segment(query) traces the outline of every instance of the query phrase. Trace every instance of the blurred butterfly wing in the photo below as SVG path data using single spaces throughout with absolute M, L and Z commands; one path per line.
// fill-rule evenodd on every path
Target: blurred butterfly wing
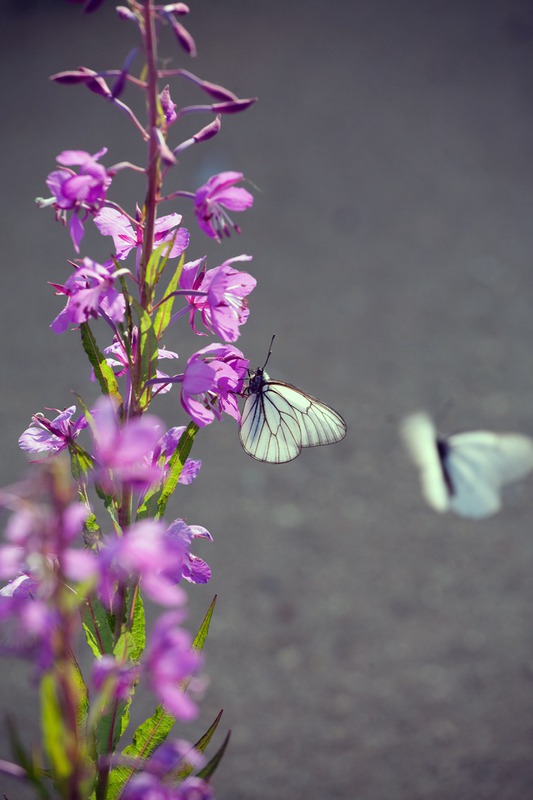
M 478 453 L 480 462 L 484 460 L 487 469 L 496 483 L 501 486 L 523 478 L 533 469 L 533 441 L 530 437 L 519 434 L 501 434 L 485 431 L 476 431 L 467 433 L 456 434 L 448 438 L 454 449 L 467 449 Z
M 335 443 L 343 439 L 346 434 L 346 423 L 338 413 L 317 399 L 286 383 L 275 381 L 265 381 L 258 390 L 247 398 L 241 419 L 240 440 L 245 451 L 256 459 L 273 463 L 284 463 L 292 460 L 298 456 L 302 448 Z
M 500 434 L 484 431 L 475 431 L 450 436 L 448 440 L 450 451 L 446 462 L 454 492 L 450 500 L 450 508 L 462 515 L 473 518 L 484 518 L 494 514 L 501 509 L 500 491 L 502 486 L 525 477 L 533 468 L 533 441 L 528 437 L 517 434 Z
M 419 471 L 422 492 L 427 503 L 435 510 L 441 513 L 449 509 L 450 498 L 437 446 L 437 435 L 432 421 L 426 413 L 418 412 L 407 417 L 402 423 L 400 429 L 400 434 L 408 452 Z

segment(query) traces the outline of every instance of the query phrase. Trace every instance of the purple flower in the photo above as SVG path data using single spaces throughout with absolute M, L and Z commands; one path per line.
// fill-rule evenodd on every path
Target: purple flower
M 41 590 L 54 585 L 57 571 L 59 566 L 64 576 L 76 581 L 90 577 L 95 573 L 95 560 L 93 554 L 89 551 L 75 549 L 69 546 L 76 538 L 81 540 L 84 523 L 89 513 L 88 508 L 77 502 L 65 507 L 59 515 L 44 506 L 20 501 L 20 506 L 9 519 L 5 529 L 6 544 L 0 546 L 0 578 L 12 579 L 24 573 L 38 583 Z M 33 490 L 47 490 L 46 483 L 41 488 L 39 479 Z M 31 571 L 27 568 L 31 563 Z
M 154 775 L 144 772 L 135 775 L 127 785 L 122 795 L 122 800 L 213 800 L 214 796 L 211 786 L 204 780 L 195 776 L 189 776 L 177 785 L 174 786 Z
M 162 478 L 162 469 L 152 462 L 152 454 L 162 434 L 163 424 L 157 417 L 147 414 L 127 420 L 123 425 L 119 425 L 114 404 L 108 397 L 100 399 L 94 410 L 94 426 L 93 435 L 95 443 L 94 457 L 98 466 L 97 479 L 104 488 L 113 489 L 113 481 L 126 484 L 138 489 L 145 489 L 157 483 Z
M 127 381 L 127 389 L 126 394 L 130 393 L 130 374 L 131 368 L 137 361 L 139 355 L 138 348 L 138 328 L 134 326 L 132 330 L 131 341 L 131 365 L 124 341 L 115 334 L 112 344 L 104 349 L 103 352 L 106 357 L 106 361 L 113 370 L 116 377 L 121 377 L 126 375 Z M 159 359 L 178 359 L 178 354 L 165 348 L 161 348 L 157 351 Z M 158 393 L 166 393 L 172 388 L 172 384 L 163 384 L 158 387 Z M 156 368 L 156 375 L 159 379 L 168 377 L 168 374 Z M 94 370 L 92 373 L 91 380 L 95 381 Z
M 125 314 L 125 300 L 123 294 L 115 289 L 114 280 L 121 275 L 128 273 L 126 269 L 114 271 L 113 261 L 109 261 L 102 265 L 88 258 L 84 258 L 79 266 L 75 265 L 76 270 L 68 279 L 65 285 L 51 283 L 58 295 L 62 294 L 68 296 L 67 305 L 54 320 L 50 327 L 57 333 L 62 333 L 66 331 L 71 323 L 77 325 L 103 314 L 114 322 L 122 322 Z
M 111 608 L 116 583 L 124 585 L 134 576 L 141 580 L 143 590 L 153 601 L 166 606 L 180 606 L 186 602 L 186 596 L 182 588 L 177 585 L 176 575 L 181 576 L 183 563 L 185 559 L 186 545 L 182 540 L 168 536 L 162 522 L 145 520 L 135 524 L 126 530 L 122 536 L 111 535 L 106 540 L 100 552 L 100 592 L 103 602 Z
M 182 377 L 181 403 L 194 422 L 201 427 L 211 423 L 215 418 L 220 419 L 223 411 L 240 420 L 237 397 L 242 391 L 249 362 L 238 349 L 230 345 L 211 344 L 196 353 L 188 360 L 185 372 Z
M 38 583 L 29 573 L 23 572 L 5 586 L 0 589 L 0 597 L 22 598 L 27 599 L 32 597 L 37 593 Z
M 213 176 L 195 192 L 195 211 L 200 228 L 210 237 L 220 242 L 223 236 L 230 236 L 230 227 L 240 234 L 240 229 L 231 219 L 226 211 L 242 211 L 252 207 L 254 200 L 253 196 L 244 188 L 234 186 L 244 178 L 243 173 L 228 171 Z
M 185 692 L 184 682 L 189 681 L 192 675 L 198 672 L 202 664 L 201 654 L 192 648 L 192 640 L 190 634 L 179 626 L 183 618 L 182 612 L 167 612 L 159 618 L 152 629 L 150 638 L 146 651 L 146 670 L 155 693 L 163 704 L 173 715 L 184 721 L 195 719 L 198 713 L 197 706 Z
M 51 421 L 39 414 L 32 417 L 34 424 L 27 429 L 19 438 L 18 442 L 21 449 L 33 453 L 45 452 L 51 455 L 55 455 L 69 446 L 87 425 L 87 420 L 83 414 L 74 422 L 72 418 L 77 407 L 74 405 L 61 412 Z
M 189 548 L 191 543 L 194 538 L 203 538 L 213 542 L 211 534 L 202 526 L 192 525 L 187 525 L 183 519 L 175 519 L 168 528 L 165 535 L 167 539 L 173 543 L 178 543 L 183 549 L 183 559 L 179 571 L 174 573 L 175 581 L 179 582 L 182 577 L 186 580 L 192 583 L 199 584 L 207 583 L 211 577 L 211 570 L 207 563 L 197 556 L 190 553 Z
M 189 7 L 184 3 L 179 3 L 167 4 L 163 6 L 158 6 L 158 12 L 160 17 L 169 23 L 179 43 L 188 55 L 195 58 L 197 50 L 195 42 L 188 30 L 180 23 L 176 17 L 177 14 L 182 15 L 189 13 Z
M 128 217 L 116 209 L 107 207 L 101 210 L 94 220 L 95 224 L 102 235 L 108 235 L 112 236 L 116 252 L 117 259 L 124 260 L 133 248 L 137 248 L 143 244 L 143 229 L 140 223 L 136 224 L 135 231 Z M 157 247 L 166 242 L 174 242 L 168 256 L 172 258 L 180 256 L 187 247 L 189 242 L 189 232 L 184 228 L 175 230 L 183 218 L 180 214 L 175 213 L 158 218 L 155 224 L 154 246 Z
M 205 765 L 206 759 L 203 753 L 197 749 L 187 741 L 182 739 L 178 739 L 171 741 L 167 740 L 157 748 L 152 756 L 145 766 L 145 770 L 151 774 L 162 777 L 170 773 L 174 773 L 179 769 L 185 767 L 199 769 Z
M 185 426 L 171 427 L 164 435 L 154 453 L 154 460 L 157 461 L 162 457 L 166 458 L 163 466 L 164 472 L 165 479 L 168 472 L 168 467 L 170 460 L 176 449 L 182 436 L 186 429 Z M 198 474 L 201 468 L 202 462 L 198 460 L 187 458 L 177 482 L 186 485 L 191 484 Z
M 204 295 L 192 295 L 187 297 L 190 307 L 190 321 L 193 331 L 197 333 L 194 320 L 197 311 L 201 314 L 202 320 L 207 329 L 227 342 L 235 342 L 240 334 L 239 327 L 245 323 L 249 314 L 246 297 L 255 288 L 256 280 L 246 272 L 239 272 L 230 265 L 237 261 L 250 261 L 252 256 L 242 255 L 227 260 L 217 267 L 207 271 L 197 266 L 204 260 L 185 263 L 180 280 L 180 288 L 204 292 Z
M 140 668 L 117 660 L 114 656 L 108 655 L 103 655 L 100 659 L 94 662 L 91 673 L 92 683 L 97 692 L 106 689 L 111 688 L 111 698 L 119 700 L 127 700 L 139 676 Z
M 54 632 L 57 626 L 57 614 L 42 600 L 36 598 L 34 594 L 8 596 L 4 594 L 2 589 L 0 593 L 0 655 L 16 656 L 27 659 L 35 665 L 39 673 L 49 669 L 53 663 L 52 643 Z
M 206 583 L 211 577 L 211 570 L 204 561 L 188 551 L 193 538 L 203 538 L 212 541 L 212 537 L 206 529 L 200 526 L 190 526 L 178 518 L 167 528 L 159 521 L 147 520 L 136 523 L 126 530 L 122 536 L 110 535 L 105 541 L 100 551 L 99 565 L 100 573 L 100 594 L 107 607 L 111 608 L 116 584 L 124 585 L 134 576 L 141 581 L 143 590 L 151 600 L 165 606 L 182 606 L 186 600 L 186 595 L 178 585 L 182 578 L 192 583 Z
M 167 127 L 173 124 L 177 120 L 176 105 L 172 100 L 170 94 L 169 86 L 167 84 L 159 95 L 159 98 Z
M 98 212 L 106 198 L 106 192 L 111 183 L 113 173 L 107 172 L 105 168 L 96 162 L 108 151 L 105 147 L 93 155 L 83 151 L 63 151 L 57 158 L 57 162 L 67 169 L 60 169 L 50 173 L 46 181 L 48 187 L 54 197 L 48 200 L 37 199 L 42 207 L 52 203 L 56 209 L 56 217 L 66 222 L 67 211 L 74 211 L 70 223 L 70 233 L 75 249 L 79 253 L 79 245 L 84 233 L 83 223 L 90 213 L 94 214 Z M 70 168 L 74 166 L 80 166 L 78 173 Z

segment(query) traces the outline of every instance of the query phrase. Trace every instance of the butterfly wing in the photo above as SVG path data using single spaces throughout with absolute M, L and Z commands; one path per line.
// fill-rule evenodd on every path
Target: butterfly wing
M 240 441 L 245 451 L 254 458 L 272 463 L 284 463 L 292 460 L 298 456 L 302 448 L 335 443 L 343 439 L 346 434 L 346 423 L 338 413 L 317 399 L 284 382 L 265 380 L 256 391 L 247 398 L 242 415 L 240 431 Z
M 426 501 L 435 511 L 442 512 L 448 510 L 450 497 L 437 446 L 437 434 L 431 418 L 425 412 L 418 412 L 407 417 L 401 424 L 400 433 L 409 454 L 419 470 L 421 489 Z
M 529 437 L 518 434 L 501 434 L 485 431 L 475 431 L 450 436 L 448 440 L 450 448 L 446 464 L 454 491 L 450 499 L 450 508 L 460 515 L 473 518 L 484 518 L 494 514 L 501 509 L 500 491 L 502 486 L 525 477 L 533 468 L 533 442 Z

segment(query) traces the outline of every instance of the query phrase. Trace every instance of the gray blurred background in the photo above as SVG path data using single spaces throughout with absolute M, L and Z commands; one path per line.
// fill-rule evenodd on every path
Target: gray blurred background
M 199 57 L 191 64 L 167 36 L 160 49 L 170 66 L 183 66 L 244 96 L 259 95 L 259 103 L 243 115 L 225 118 L 219 137 L 184 154 L 168 189 L 194 189 L 213 172 L 241 169 L 255 188 L 255 209 L 237 218 L 244 232 L 218 247 L 199 234 L 186 204 L 162 209 L 183 212 L 193 233 L 190 258 L 207 253 L 211 267 L 240 252 L 251 253 L 258 286 L 250 301 L 252 313 L 238 344 L 255 365 L 263 362 L 272 333 L 278 335 L 268 370 L 331 403 L 348 420 L 348 437 L 339 446 L 309 450 L 287 466 L 257 464 L 242 452 L 232 420 L 205 430 L 193 454 L 205 461 L 197 483 L 180 491 L 172 511 L 211 530 L 216 543 L 196 548 L 214 568 L 210 586 L 190 589 L 190 627 L 196 628 L 215 591 L 220 596 L 206 651 L 209 682 L 199 721 L 178 731 L 193 741 L 224 707 L 223 728 L 233 728 L 232 744 L 215 780 L 218 800 L 450 800 L 521 800 L 533 797 L 533 681 L 531 480 L 508 490 L 504 512 L 483 524 L 433 514 L 422 505 L 415 473 L 398 443 L 397 426 L 404 413 L 428 407 L 444 431 L 483 427 L 532 433 L 533 249 L 533 4 L 528 0 L 340 0 L 336 2 L 191 0 L 190 30 L 198 41 Z M 92 400 L 96 394 L 75 332 L 57 337 L 48 326 L 63 305 L 46 283 L 65 280 L 74 254 L 66 232 L 33 203 L 60 150 L 109 148 L 106 165 L 126 159 L 143 163 L 144 149 L 126 118 L 84 89 L 50 84 L 47 75 L 80 65 L 101 69 L 119 66 L 136 41 L 133 27 L 115 20 L 111 4 L 88 18 L 61 0 L 3 0 L 0 25 L 2 92 L 2 299 L 1 484 L 12 482 L 24 472 L 26 460 L 16 442 L 35 411 L 71 404 L 71 388 Z M 12 707 L 30 737 L 38 720 L 23 665 L 13 661 L 3 666 L 2 711 Z M 113 183 L 113 196 L 132 210 L 144 198 L 140 179 L 122 174 Z M 186 335 L 182 326 L 166 340 L 184 358 L 208 341 Z M 175 394 L 154 408 L 171 425 L 185 422 Z M 88 234 L 81 252 L 102 261 L 112 241 Z M 201 95 L 174 79 L 170 87 L 177 102 L 201 102 Z M 31 796 L 6 779 L 0 787 L 12 800 Z M 182 138 L 208 120 L 207 115 L 184 124 Z M 10 756 L 3 733 L 0 756 Z

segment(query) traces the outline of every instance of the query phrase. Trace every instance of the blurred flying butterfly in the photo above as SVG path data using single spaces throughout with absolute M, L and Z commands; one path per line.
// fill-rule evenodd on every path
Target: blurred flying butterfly
M 485 431 L 474 431 L 439 437 L 432 421 L 426 413 L 418 412 L 405 419 L 401 426 L 401 435 L 411 457 L 420 471 L 421 488 L 426 501 L 437 512 L 451 510 L 464 517 L 477 518 L 489 517 L 501 509 L 500 491 L 503 486 L 525 477 L 533 468 L 533 440 L 522 434 L 501 434 Z
M 295 459 L 300 453 L 302 448 L 336 443 L 345 437 L 347 428 L 344 419 L 334 410 L 314 397 L 290 384 L 281 381 L 271 380 L 264 370 L 272 351 L 270 347 L 264 366 L 248 372 L 248 384 L 244 391 L 246 398 L 241 420 L 239 437 L 242 447 L 249 455 L 258 460 L 273 463 L 284 463 Z

